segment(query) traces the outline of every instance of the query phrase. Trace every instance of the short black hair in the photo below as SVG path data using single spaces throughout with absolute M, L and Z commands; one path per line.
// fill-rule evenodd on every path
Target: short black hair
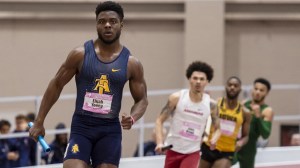
M 7 120 L 3 120 L 5 119 L 1 120 L 0 121 L 0 128 L 1 128 L 6 125 L 10 127 L 11 127 L 11 125 L 9 121 Z
M 240 83 L 238 84 L 242 85 L 242 83 L 239 77 L 235 76 L 231 76 L 227 79 L 227 83 L 226 81 L 227 84 L 231 79 L 235 79 Z
M 55 128 L 56 129 L 65 129 L 66 127 L 64 123 L 58 123 Z
M 260 83 L 264 84 L 267 88 L 268 89 L 268 93 L 271 89 L 271 84 L 267 79 L 263 78 L 259 78 L 255 79 L 253 84 Z
M 214 71 L 212 67 L 208 64 L 204 62 L 199 61 L 195 61 L 191 63 L 188 67 L 186 71 L 186 77 L 189 79 L 194 71 L 197 71 L 205 73 L 209 82 L 213 79 L 213 75 Z
M 120 20 L 122 21 L 124 17 L 124 14 L 122 6 L 118 3 L 111 1 L 104 1 L 106 2 L 101 2 L 97 5 L 95 13 L 96 14 L 96 18 L 97 18 L 100 12 L 107 11 L 112 11 L 116 12 L 119 16 Z
M 27 119 L 30 121 L 34 121 L 36 116 L 35 113 L 31 112 L 30 111 L 27 115 Z

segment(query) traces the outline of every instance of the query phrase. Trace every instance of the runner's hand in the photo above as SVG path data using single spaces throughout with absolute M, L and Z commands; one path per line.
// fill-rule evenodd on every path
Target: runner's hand
M 260 106 L 257 104 L 251 104 L 251 107 L 254 114 L 257 118 L 260 118 L 261 117 Z
M 122 114 L 122 116 L 121 125 L 123 129 L 127 130 L 131 129 L 132 125 L 133 125 L 133 121 L 131 116 L 127 116 L 124 114 Z
M 243 145 L 243 141 L 242 140 L 238 140 L 236 143 L 236 147 L 235 151 L 237 152 L 241 149 Z
M 34 123 L 34 124 L 29 130 L 29 136 L 37 142 L 37 140 L 38 142 L 37 137 L 41 135 L 43 138 L 45 134 L 45 130 L 43 125 L 42 124 Z
M 162 147 L 165 145 L 162 144 L 157 144 L 155 150 L 158 154 L 163 154 L 165 152 L 162 151 Z

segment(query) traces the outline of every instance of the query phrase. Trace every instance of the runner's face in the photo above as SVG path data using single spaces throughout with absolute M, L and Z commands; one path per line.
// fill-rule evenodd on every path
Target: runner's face
M 241 85 L 239 81 L 237 79 L 234 78 L 230 79 L 227 83 L 226 88 L 225 86 L 226 91 L 226 95 L 228 99 L 237 99 L 241 90 Z
M 265 85 L 261 83 L 258 82 L 254 84 L 254 87 L 252 91 L 252 98 L 255 103 L 259 103 L 262 102 L 268 93 L 268 89 L 267 89 L 266 85 Z
M 121 22 L 119 17 L 117 13 L 113 11 L 102 11 L 104 12 L 100 12 L 97 18 L 97 29 L 98 37 L 103 43 L 107 44 L 111 44 L 118 40 L 121 34 L 121 31 L 123 26 L 123 22 Z
M 189 79 L 190 87 L 193 92 L 199 93 L 204 91 L 205 87 L 208 83 L 207 77 L 205 73 L 197 71 L 194 71 Z

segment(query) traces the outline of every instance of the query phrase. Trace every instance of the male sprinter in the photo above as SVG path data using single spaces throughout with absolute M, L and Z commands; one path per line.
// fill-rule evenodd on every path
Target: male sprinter
M 257 78 L 254 82 L 252 93 L 252 100 L 245 101 L 244 106 L 252 111 L 252 120 L 250 126 L 249 139 L 247 144 L 243 146 L 237 154 L 237 158 L 239 162 L 241 168 L 254 168 L 255 164 L 256 146 L 257 141 L 259 136 L 266 139 L 270 136 L 272 124 L 274 113 L 271 107 L 265 104 L 265 99 L 271 89 L 271 84 L 267 79 L 261 78 Z
M 251 119 L 251 115 L 248 109 L 243 108 L 242 104 L 238 101 L 238 97 L 241 90 L 241 81 L 237 76 L 233 76 L 227 79 L 225 88 L 226 92 L 226 98 L 219 99 L 218 104 L 219 114 L 218 114 L 220 121 L 221 136 L 220 137 L 214 146 L 213 146 L 208 143 L 211 138 L 211 136 L 214 131 L 214 127 L 210 127 L 210 133 L 207 141 L 203 143 L 201 148 L 202 154 L 199 168 L 208 168 L 212 167 L 217 168 L 230 168 L 235 151 L 238 151 L 241 147 L 247 143 Z M 238 135 L 241 129 L 241 138 L 237 141 Z
M 213 126 L 217 129 L 219 129 L 219 122 L 217 116 L 217 109 L 216 102 L 212 102 L 209 95 L 204 93 L 205 86 L 213 79 L 213 70 L 211 66 L 206 63 L 198 61 L 195 61 L 189 65 L 186 71 L 186 76 L 189 82 L 189 89 L 184 89 L 170 95 L 167 103 L 158 117 L 156 121 L 157 142 L 156 151 L 160 153 L 162 152 L 163 142 L 163 124 L 171 115 L 172 119 L 170 129 L 166 139 L 166 145 L 172 145 L 174 147 L 167 151 L 164 168 L 198 168 L 200 156 L 200 145 L 208 117 L 211 116 Z M 210 142 L 214 145 L 220 134 L 217 130 Z
M 72 50 L 66 60 L 59 69 L 56 75 L 51 81 L 45 93 L 36 119 L 34 125 L 30 130 L 30 136 L 36 139 L 38 135 L 44 136 L 45 132 L 43 124 L 46 116 L 50 109 L 57 100 L 63 88 L 72 78 L 75 74 L 76 79 L 77 93 L 76 106 L 72 121 L 70 139 L 66 151 L 63 166 L 65 168 L 87 168 L 90 163 L 91 158 L 93 168 L 118 168 L 121 152 L 121 126 L 125 129 L 130 129 L 136 120 L 142 117 L 148 104 L 147 96 L 142 64 L 136 58 L 132 56 L 127 48 L 121 44 L 119 39 L 123 25 L 123 19 L 124 15 L 122 7 L 117 3 L 110 1 L 97 4 L 96 12 L 96 26 L 98 37 L 96 40 L 89 40 L 82 46 Z M 122 116 L 121 125 L 118 117 L 120 112 L 123 88 L 128 79 L 129 85 L 134 102 L 129 116 Z

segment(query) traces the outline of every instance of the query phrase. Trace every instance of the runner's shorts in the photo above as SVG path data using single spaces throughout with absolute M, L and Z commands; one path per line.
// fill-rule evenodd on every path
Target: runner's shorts
M 201 150 L 202 156 L 201 154 L 201 159 L 202 159 L 208 162 L 212 163 L 219 159 L 224 159 L 222 158 L 230 159 L 228 160 L 232 161 L 234 154 L 234 152 L 221 152 L 218 150 L 210 150 L 210 147 L 204 143 L 202 143 Z
M 103 163 L 106 163 L 115 165 L 118 167 L 121 155 L 121 145 L 122 135 L 120 123 L 119 118 L 111 119 L 98 118 L 88 115 L 74 113 L 71 126 L 71 132 L 69 142 L 66 151 L 64 160 L 71 159 L 77 159 L 81 160 L 85 162 L 89 165 L 90 163 L 95 167 Z

